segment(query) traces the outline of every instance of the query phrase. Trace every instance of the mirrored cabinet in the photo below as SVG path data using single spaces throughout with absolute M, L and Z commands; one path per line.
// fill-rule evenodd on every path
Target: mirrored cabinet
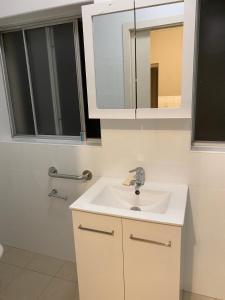
M 112 119 L 185 118 L 191 118 L 192 79 L 193 73 L 193 55 L 191 61 L 189 56 L 194 52 L 194 43 L 190 42 L 192 36 L 194 42 L 194 28 L 187 14 L 185 18 L 186 1 L 160 0 L 124 0 L 120 1 L 106 2 L 84 6 L 82 11 L 83 19 L 84 39 L 88 93 L 89 115 L 92 118 Z

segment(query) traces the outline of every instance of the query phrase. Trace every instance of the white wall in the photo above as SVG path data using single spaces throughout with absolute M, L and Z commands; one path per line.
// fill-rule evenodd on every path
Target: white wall
M 10 141 L 0 142 L 0 242 L 58 257 L 69 259 L 73 259 L 73 243 L 71 214 L 68 208 L 70 203 L 85 190 L 88 188 L 89 184 L 66 181 L 61 179 L 53 180 L 48 178 L 47 173 L 48 168 L 53 165 L 63 172 L 68 173 L 79 173 L 86 168 L 92 170 L 95 176 L 93 182 L 100 176 L 126 177 L 129 169 L 140 165 L 144 166 L 148 180 L 166 182 L 187 183 L 190 188 L 190 201 L 188 206 L 185 248 L 185 289 L 194 292 L 223 299 L 225 299 L 225 237 L 224 233 L 225 223 L 225 153 L 203 153 L 190 151 L 190 144 L 191 126 L 189 121 L 179 120 L 129 121 L 115 121 L 102 121 L 102 136 L 103 146 L 82 146 L 15 143 Z M 6 137 L 8 132 L 7 119 L 5 113 L 5 97 L 1 86 L 2 82 L 0 77 L 0 130 Z M 69 196 L 69 202 L 47 198 L 48 191 L 54 187 L 61 193 Z M 2 118 L 6 119 L 3 123 Z
M 6 18 L 12 16 L 29 13 L 31 12 L 49 9 L 66 6 L 69 5 L 82 3 L 82 4 L 86 2 L 90 2 L 92 1 L 84 0 L 32 0 L 22 0 L 18 1 L 12 0 L 4 0 L 0 1 L 0 18 Z

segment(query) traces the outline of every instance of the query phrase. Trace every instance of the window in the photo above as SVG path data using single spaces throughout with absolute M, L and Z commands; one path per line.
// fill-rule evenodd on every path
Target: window
M 3 62 L 5 66 L 5 72 L 8 89 L 8 95 L 12 124 L 13 136 L 58 136 L 75 137 L 100 138 L 100 120 L 88 120 L 88 106 L 87 99 L 82 27 L 82 23 L 80 18 L 70 22 L 39 27 L 32 27 L 19 30 L 5 32 L 1 35 L 3 55 Z
M 215 1 L 207 0 L 199 0 L 199 17 L 198 40 L 197 67 L 196 106 L 194 140 L 202 142 L 206 141 L 213 142 L 225 142 L 225 29 L 225 0 L 219 0 Z

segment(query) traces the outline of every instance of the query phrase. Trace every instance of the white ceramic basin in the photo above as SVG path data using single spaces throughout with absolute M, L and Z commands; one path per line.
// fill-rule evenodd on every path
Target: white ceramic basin
M 188 189 L 187 185 L 179 185 L 155 183 L 151 183 L 147 182 L 140 190 L 140 195 L 137 196 L 134 191 L 134 186 L 128 187 L 121 185 L 122 179 L 116 179 L 103 177 L 98 181 L 76 201 L 71 205 L 71 209 L 122 217 L 156 222 L 160 223 L 171 224 L 182 226 L 184 222 L 184 219 Z
M 93 199 L 91 203 L 93 204 L 110 207 L 122 209 L 141 211 L 146 211 L 158 213 L 165 213 L 167 209 L 171 193 L 166 191 L 155 190 L 147 189 L 146 187 L 142 187 L 140 195 L 136 195 L 134 192 L 134 188 L 127 187 L 116 185 L 111 185 L 109 186 L 105 186 L 101 192 Z

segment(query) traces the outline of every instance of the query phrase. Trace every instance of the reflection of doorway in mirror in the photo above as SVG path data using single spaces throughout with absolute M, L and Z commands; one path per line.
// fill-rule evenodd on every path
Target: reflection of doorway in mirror
M 154 76 L 151 79 L 151 107 L 154 108 L 156 107 L 161 108 L 177 108 L 181 106 L 181 86 L 182 70 L 183 26 L 174 26 L 165 28 L 159 28 L 150 31 L 150 55 L 151 77 Z M 157 65 L 157 72 L 151 67 Z M 158 104 L 155 98 L 158 93 Z M 158 77 L 156 80 L 156 75 Z
M 151 90 L 151 108 L 158 108 L 158 88 L 159 70 L 159 65 L 157 64 L 151 64 L 151 71 L 150 69 L 151 75 L 151 84 L 150 82 Z

